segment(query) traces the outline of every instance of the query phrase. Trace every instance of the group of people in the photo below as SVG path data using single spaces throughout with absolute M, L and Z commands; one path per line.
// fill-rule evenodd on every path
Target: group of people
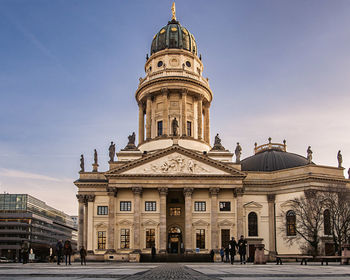
M 56 244 L 57 266 L 58 264 L 59 266 L 62 260 L 63 256 L 65 257 L 65 264 L 67 265 L 71 265 L 71 256 L 73 253 L 73 251 L 71 243 L 69 240 L 66 240 L 63 244 L 62 240 L 59 240 Z M 80 250 L 80 253 L 81 265 L 86 265 L 86 257 L 87 253 L 86 249 L 82 246 Z
M 225 248 L 221 248 L 220 251 L 220 255 L 223 263 L 224 262 L 231 262 L 232 265 L 234 263 L 234 259 L 237 252 L 237 250 L 240 257 L 240 263 L 242 264 L 246 264 L 246 251 L 247 241 L 245 240 L 243 234 L 238 241 L 238 243 L 233 236 L 231 239 L 227 247 Z

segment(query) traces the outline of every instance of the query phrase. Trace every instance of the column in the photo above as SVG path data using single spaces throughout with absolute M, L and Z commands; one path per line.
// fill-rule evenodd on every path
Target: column
M 203 100 L 201 96 L 198 100 L 197 113 L 198 132 L 198 139 L 201 140 L 202 138 L 202 110 L 203 112 L 202 104 L 202 100 Z
M 151 100 L 151 96 L 149 96 L 147 97 L 146 108 L 146 140 L 152 139 L 151 138 L 151 106 L 152 104 Z
M 137 105 L 139 105 L 139 138 L 138 143 L 139 145 L 143 143 L 144 141 L 144 111 L 143 104 L 141 102 Z
M 204 107 L 204 141 L 208 143 L 210 142 L 210 129 L 209 112 L 209 103 L 207 103 Z
M 166 246 L 167 240 L 166 221 L 166 202 L 167 198 L 168 188 L 164 187 L 160 187 L 162 188 L 158 188 L 160 199 L 160 216 L 159 235 L 159 253 L 166 253 L 167 249 L 167 244 Z
M 183 193 L 184 191 L 185 203 L 185 250 L 188 254 L 189 253 L 193 252 L 192 237 L 192 194 L 194 189 L 192 188 L 184 188 Z
M 182 104 L 181 109 L 182 127 L 182 135 L 185 136 L 187 135 L 187 89 L 182 89 Z
M 241 188 L 238 188 L 234 189 L 234 194 L 236 198 L 236 207 L 237 225 L 237 239 L 239 239 L 241 235 L 244 235 L 243 213 L 243 203 L 242 199 L 243 195 L 243 189 Z
M 215 250 L 219 250 L 219 246 L 218 227 L 218 194 L 220 190 L 221 189 L 217 187 L 213 187 L 209 189 L 209 190 L 211 197 L 211 211 L 210 216 L 211 226 L 211 249 Z
M 79 195 L 81 194 L 75 196 L 77 197 L 79 203 L 78 214 L 78 248 L 76 249 L 80 250 L 80 249 L 84 244 L 84 195 Z
M 87 250 L 87 242 L 88 226 L 88 197 L 86 194 L 84 197 L 84 220 L 83 225 L 84 223 L 83 245 L 86 250 Z
M 268 215 L 269 221 L 268 219 L 269 227 L 269 247 L 268 249 L 270 253 L 270 255 L 272 254 L 274 255 L 276 251 L 276 242 L 275 244 L 276 238 L 275 219 L 275 194 L 269 194 L 267 195 L 268 205 Z
M 140 241 L 141 225 L 140 220 L 141 216 L 140 205 L 142 190 L 142 188 L 140 187 L 134 187 L 133 186 L 132 191 L 134 195 L 134 242 L 133 246 L 134 252 L 140 252 Z
M 105 253 L 115 253 L 115 203 L 115 199 L 117 196 L 117 188 L 109 187 L 107 187 L 107 193 L 109 198 L 108 213 L 108 228 L 107 237 L 108 241 L 107 248 L 107 252 Z
M 87 202 L 86 203 L 86 210 L 87 208 L 86 215 L 86 239 L 85 238 L 86 248 L 87 252 L 92 253 L 93 253 L 93 228 L 93 203 L 95 199 L 95 195 L 87 195 L 86 198 Z
M 168 107 L 168 89 L 166 88 L 162 88 L 161 90 L 163 97 L 163 134 L 164 136 L 168 135 L 169 131 L 168 122 L 168 114 L 169 116 Z

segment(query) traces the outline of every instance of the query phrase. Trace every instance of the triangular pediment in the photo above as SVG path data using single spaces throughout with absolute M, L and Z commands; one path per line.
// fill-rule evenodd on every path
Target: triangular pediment
M 141 224 L 144 226 L 158 226 L 159 224 L 159 223 L 153 220 L 149 219 L 145 221 Z
M 227 219 L 225 219 L 218 222 L 219 227 L 220 226 L 232 226 L 233 224 L 233 222 Z
M 258 208 L 258 209 L 263 207 L 262 205 L 256 202 L 252 201 L 243 205 L 244 208 Z
M 125 226 L 132 226 L 133 224 L 134 223 L 128 220 L 124 219 L 120 221 L 116 224 L 118 225 Z
M 209 223 L 206 221 L 201 219 L 193 223 L 193 226 L 209 226 Z
M 179 176 L 191 176 L 195 175 L 204 176 L 230 176 L 244 178 L 245 174 L 239 170 L 235 169 L 228 165 L 219 161 L 208 158 L 208 156 L 177 146 L 172 146 L 172 147 L 165 149 L 139 159 L 133 161 L 120 167 L 105 173 L 107 177 L 111 176 L 111 177 L 120 175 L 124 176 L 141 175 L 164 176 L 172 175 Z
M 107 228 L 107 224 L 102 222 L 101 222 L 97 224 L 96 223 L 95 228 L 103 229 L 106 229 Z

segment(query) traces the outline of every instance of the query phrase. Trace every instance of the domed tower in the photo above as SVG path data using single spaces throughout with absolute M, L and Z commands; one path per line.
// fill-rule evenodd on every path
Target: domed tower
M 141 78 L 135 96 L 139 106 L 139 144 L 138 148 L 142 151 L 152 151 L 165 148 L 177 144 L 185 148 L 202 152 L 210 150 L 210 131 L 209 111 L 212 98 L 212 92 L 209 86 L 208 79 L 203 78 L 203 65 L 201 59 L 197 54 L 197 46 L 194 36 L 176 20 L 174 3 L 172 9 L 173 14 L 172 19 L 154 36 L 151 46 L 151 54 L 147 59 L 145 66 L 146 77 Z

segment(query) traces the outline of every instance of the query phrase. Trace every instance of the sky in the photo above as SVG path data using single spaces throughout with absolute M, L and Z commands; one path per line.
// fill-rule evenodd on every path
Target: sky
M 109 141 L 117 142 L 117 150 L 124 148 L 129 134 L 138 131 L 138 108 L 134 97 L 139 77 L 144 77 L 145 58 L 150 49 L 152 38 L 171 18 L 171 1 L 79 0 L 0 0 L 0 192 L 17 193 L 28 193 L 44 201 L 49 205 L 73 215 L 77 214 L 76 188 L 72 182 L 78 178 L 80 153 L 85 155 L 85 169 L 91 168 L 94 148 L 98 150 L 100 170 L 107 170 Z M 350 166 L 350 0 L 244 0 L 196 1 L 180 0 L 175 2 L 177 19 L 194 34 L 204 66 L 204 76 L 208 78 L 214 97 L 210 108 L 211 142 L 218 132 L 225 147 L 233 152 L 237 141 L 243 146 L 242 159 L 252 155 L 254 143 L 263 144 L 272 136 L 272 142 L 287 141 L 287 151 L 305 156 L 308 145 L 312 146 L 314 163 L 322 165 L 337 166 L 337 151 L 342 150 L 345 177 Z

